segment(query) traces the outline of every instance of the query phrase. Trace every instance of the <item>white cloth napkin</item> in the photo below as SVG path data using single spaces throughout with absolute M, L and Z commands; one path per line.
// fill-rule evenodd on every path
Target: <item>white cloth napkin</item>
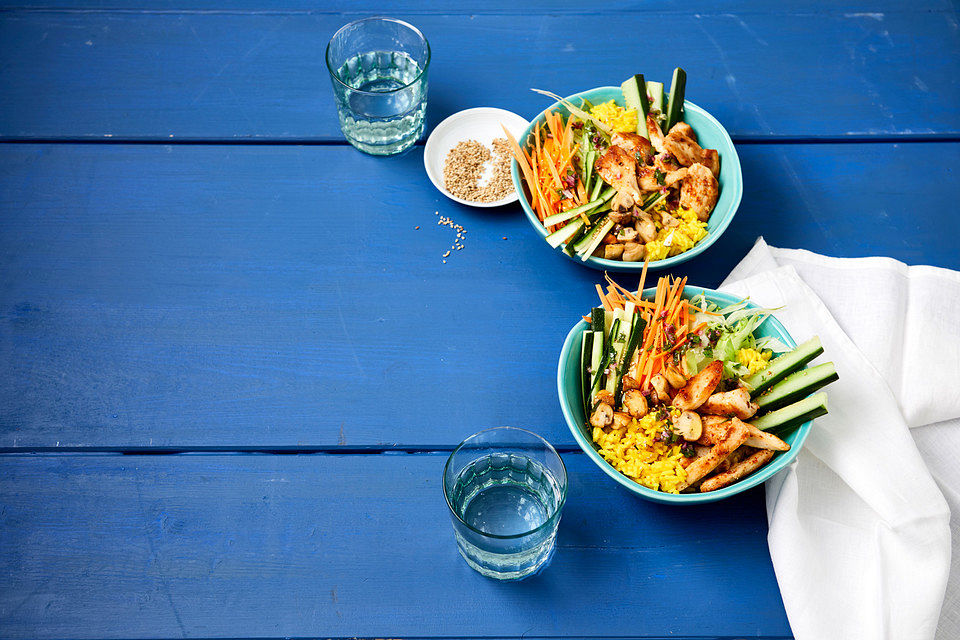
M 827 387 L 829 414 L 818 419 L 795 463 L 766 483 L 770 551 L 791 629 L 798 640 L 960 638 L 960 566 L 951 573 L 951 526 L 955 545 L 960 545 L 960 517 L 951 522 L 947 501 L 960 514 L 960 356 L 960 273 L 927 266 L 908 266 L 888 258 L 836 259 L 804 251 L 769 247 L 761 238 L 721 286 L 727 292 L 748 297 L 765 307 L 783 307 L 776 315 L 798 341 L 819 334 L 826 353 L 814 362 L 834 361 L 841 379 Z M 960 564 L 960 549 L 953 562 Z

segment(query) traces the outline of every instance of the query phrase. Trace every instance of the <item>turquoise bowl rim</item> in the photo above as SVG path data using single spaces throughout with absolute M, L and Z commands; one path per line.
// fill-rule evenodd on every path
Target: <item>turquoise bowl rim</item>
M 729 163 L 734 169 L 734 177 L 733 184 L 721 183 L 722 190 L 733 189 L 733 199 L 729 207 L 724 211 L 717 227 L 709 231 L 707 237 L 688 251 L 672 257 L 649 263 L 648 269 L 665 269 L 687 261 L 704 252 L 723 234 L 736 214 L 742 199 L 743 185 L 742 171 L 736 147 L 725 128 L 710 113 L 690 101 L 684 100 L 684 109 L 689 112 L 694 112 L 714 126 L 729 148 L 729 152 L 721 153 L 721 163 Z M 578 256 L 570 256 L 563 251 L 562 246 L 553 250 L 577 263 L 601 270 L 624 272 L 639 271 L 643 269 L 643 261 L 634 263 L 604 259 L 592 256 L 583 262 Z M 513 184 L 526 217 L 532 226 L 542 238 L 546 238 L 548 234 L 531 208 L 524 193 L 520 178 L 519 167 L 515 159 L 511 159 L 511 172 Z M 537 122 L 543 122 L 546 111 L 562 108 L 560 102 L 554 102 L 529 123 L 518 143 L 525 146 Z M 570 95 L 563 99 L 570 101 L 579 98 L 589 98 L 588 94 L 607 92 L 621 93 L 620 87 L 602 86 Z
M 580 429 L 576 417 L 581 400 L 578 396 L 572 403 L 566 392 L 564 383 L 568 367 L 572 364 L 578 368 L 581 333 L 588 326 L 582 319 L 570 331 L 566 337 L 559 357 L 557 380 L 559 401 L 568 428 L 583 451 L 601 470 L 630 492 L 648 500 L 671 504 L 695 504 L 713 502 L 725 499 L 761 484 L 786 467 L 797 457 L 810 431 L 813 420 L 805 422 L 784 438 L 791 446 L 790 450 L 776 455 L 769 464 L 739 482 L 714 492 L 683 494 L 672 494 L 656 491 L 640 485 L 615 469 L 599 455 L 592 442 Z M 683 296 L 690 298 L 703 292 L 710 301 L 723 306 L 739 302 L 741 298 L 714 290 L 686 285 Z M 770 315 L 762 326 L 768 334 L 775 335 L 791 348 L 796 347 L 796 343 L 779 320 Z M 652 297 L 656 291 L 653 287 L 643 290 L 644 297 Z M 748 301 L 748 307 L 755 309 L 758 305 Z

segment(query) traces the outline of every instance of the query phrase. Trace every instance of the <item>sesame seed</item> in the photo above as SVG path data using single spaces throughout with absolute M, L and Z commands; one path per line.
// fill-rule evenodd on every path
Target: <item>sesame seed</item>
M 514 191 L 510 171 L 510 148 L 505 138 L 497 138 L 492 142 L 493 152 L 484 145 L 472 139 L 459 142 L 448 154 L 444 166 L 444 186 L 451 195 L 465 200 L 481 202 L 493 202 L 501 199 Z M 493 162 L 492 176 L 482 187 L 479 183 L 487 162 Z

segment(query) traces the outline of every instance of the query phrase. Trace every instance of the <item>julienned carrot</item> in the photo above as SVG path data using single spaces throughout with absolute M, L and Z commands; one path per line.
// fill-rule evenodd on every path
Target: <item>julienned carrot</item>
M 601 285 L 596 284 L 596 289 L 601 301 L 602 305 L 606 311 L 613 311 L 612 307 L 609 303 L 606 297 L 603 292 Z

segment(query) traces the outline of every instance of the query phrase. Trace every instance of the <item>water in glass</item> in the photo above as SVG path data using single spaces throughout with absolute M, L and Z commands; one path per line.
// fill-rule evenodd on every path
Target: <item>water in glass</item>
M 420 65 L 407 53 L 394 51 L 370 51 L 351 57 L 337 71 L 337 78 L 354 91 L 344 89 L 338 92 L 340 124 L 343 132 L 350 142 L 362 150 L 379 155 L 389 155 L 404 150 L 413 144 L 423 133 L 426 99 L 426 83 L 411 85 L 422 71 Z
M 460 552 L 469 564 L 480 573 L 501 579 L 516 579 L 532 574 L 547 564 L 553 551 L 556 526 L 544 526 L 561 505 L 564 491 L 560 483 L 544 465 L 523 455 L 514 453 L 494 453 L 479 458 L 469 464 L 459 473 L 450 496 L 452 510 L 472 529 L 496 538 L 479 535 L 467 528 L 455 528 Z

